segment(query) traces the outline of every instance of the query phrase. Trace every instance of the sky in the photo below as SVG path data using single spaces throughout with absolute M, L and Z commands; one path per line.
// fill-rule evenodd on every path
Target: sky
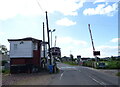
M 61 48 L 62 57 L 63 56 L 68 56 L 72 53 L 74 57 L 77 57 L 77 55 L 81 55 L 83 57 L 93 57 L 93 51 L 91 42 L 90 35 L 88 28 L 88 24 L 90 24 L 95 48 L 96 51 L 100 51 L 101 53 L 100 58 L 113 56 L 117 56 L 118 54 L 118 43 L 119 39 L 118 32 L 118 18 L 119 20 L 118 13 L 119 15 L 118 6 L 118 0 L 0 0 L 0 44 L 8 46 L 7 47 L 9 51 L 10 49 L 8 39 L 19 39 L 27 37 L 31 37 L 42 40 L 43 24 L 44 21 L 45 25 L 45 30 L 47 33 L 45 15 L 45 11 L 49 12 L 48 13 L 49 29 L 54 30 L 52 29 L 56 29 L 56 31 L 52 33 L 52 46 L 54 46 L 55 42 L 55 36 L 57 36 L 56 42 L 56 46 Z M 47 34 L 46 32 L 46 39 L 47 42 Z

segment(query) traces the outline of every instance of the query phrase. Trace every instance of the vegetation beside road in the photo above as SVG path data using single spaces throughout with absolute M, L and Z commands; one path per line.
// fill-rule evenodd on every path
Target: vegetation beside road
M 2 60 L 2 66 L 3 66 L 7 63 L 8 63 L 6 60 Z
M 96 68 L 99 69 L 101 68 L 98 66 L 99 63 L 105 63 L 105 67 L 102 69 L 120 69 L 120 61 L 101 61 L 97 62 L 97 66 Z M 85 61 L 83 64 L 83 66 L 94 67 L 94 65 L 95 61 Z
M 83 66 L 93 67 L 99 69 L 101 69 L 101 68 L 100 66 L 99 68 L 99 63 L 105 63 L 105 67 L 103 68 L 102 69 L 120 69 L 120 61 L 115 60 L 111 60 L 109 61 L 98 61 L 97 63 L 97 67 L 94 67 L 95 61 L 85 61 L 83 64 Z
M 96 59 L 99 61 L 96 62 L 95 58 L 93 58 L 83 61 L 79 62 L 79 60 L 72 57 L 74 56 L 72 55 L 71 54 L 69 60 L 67 60 L 63 61 L 63 63 L 71 65 L 78 65 L 79 64 L 84 66 L 91 67 L 99 69 L 120 69 L 120 57 L 113 57 L 113 56 L 106 58 L 100 58 Z
M 2 67 L 1 72 L 4 74 L 10 74 L 10 69 L 9 68 L 5 68 L 5 64 L 9 63 L 6 61 L 8 60 L 2 60 L 1 63 L 2 63 Z M 3 69 L 3 67 L 4 67 L 4 68 Z
M 115 75 L 120 76 L 120 72 L 119 72 Z
M 106 68 L 109 69 L 120 69 L 120 61 L 101 61 L 104 62 L 106 64 Z
M 5 69 L 1 71 L 3 72 L 1 73 L 6 74 L 10 74 L 10 69 Z
M 75 66 L 79 64 L 76 64 L 76 63 L 72 61 L 67 61 L 69 62 L 62 62 L 65 64 L 71 65 L 75 65 Z

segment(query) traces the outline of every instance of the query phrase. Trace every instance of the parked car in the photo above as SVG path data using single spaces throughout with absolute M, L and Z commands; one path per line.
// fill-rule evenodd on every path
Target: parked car
M 105 63 L 101 62 L 98 64 L 98 68 L 105 68 L 106 67 Z

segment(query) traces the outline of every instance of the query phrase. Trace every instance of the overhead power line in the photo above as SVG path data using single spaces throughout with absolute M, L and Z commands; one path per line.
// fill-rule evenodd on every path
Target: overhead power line
M 38 0 L 36 0 L 38 4 L 38 5 L 43 13 L 45 12 L 40 4 Z

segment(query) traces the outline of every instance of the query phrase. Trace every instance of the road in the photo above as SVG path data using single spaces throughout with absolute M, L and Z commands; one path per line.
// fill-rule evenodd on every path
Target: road
M 104 87 L 107 85 L 118 85 L 119 81 L 117 76 L 111 76 L 102 72 L 100 72 L 95 69 L 90 68 L 82 66 L 71 66 L 66 64 L 58 63 L 58 66 L 60 70 L 60 73 L 57 75 L 56 76 L 49 84 L 50 85 L 100 85 Z

